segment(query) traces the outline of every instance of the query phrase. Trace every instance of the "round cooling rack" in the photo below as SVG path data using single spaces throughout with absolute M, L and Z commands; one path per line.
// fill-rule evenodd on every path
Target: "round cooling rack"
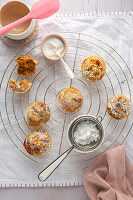
M 83 154 L 73 151 L 67 160 L 66 159 L 58 169 L 60 172 L 75 171 L 79 172 L 86 169 L 91 161 L 103 152 L 115 146 L 122 144 L 126 139 L 130 133 L 132 128 L 132 113 L 128 118 L 118 121 L 111 118 L 106 111 L 107 101 L 114 96 L 119 94 L 123 94 L 132 100 L 133 96 L 132 86 L 133 76 L 131 70 L 124 60 L 118 53 L 117 51 L 103 41 L 99 40 L 92 36 L 79 33 L 62 32 L 61 34 L 65 37 L 68 43 L 68 52 L 64 59 L 75 73 L 75 80 L 71 80 L 67 75 L 62 65 L 59 61 L 55 62 L 49 61 L 44 58 L 41 52 L 41 42 L 43 37 L 36 38 L 33 43 L 28 45 L 24 50 L 21 49 L 10 61 L 3 74 L 1 85 L 2 90 L 1 117 L 1 121 L 7 135 L 10 139 L 14 146 L 23 157 L 43 166 L 43 167 L 47 165 L 57 157 L 69 147 L 67 140 L 67 128 L 71 121 L 76 117 L 83 114 L 90 114 L 96 116 L 101 116 L 103 119 L 102 123 L 106 133 L 104 141 L 101 147 L 97 150 L 88 154 Z M 25 110 L 30 102 L 42 101 L 49 105 L 51 112 L 51 120 L 47 122 L 47 124 L 42 127 L 38 127 L 47 131 L 51 135 L 52 141 L 52 145 L 51 149 L 47 154 L 40 158 L 36 158 L 28 154 L 24 148 L 23 144 L 27 134 L 31 131 L 38 128 L 32 128 L 28 126 L 25 120 Z M 81 65 L 84 59 L 89 56 L 94 56 L 92 55 L 100 56 L 105 61 L 107 70 L 106 74 L 101 81 L 94 82 L 90 82 L 85 79 L 80 71 Z M 62 89 L 70 86 L 75 87 L 81 91 L 84 101 L 81 109 L 73 113 L 66 113 L 58 106 L 58 94 Z M 36 68 L 36 72 L 34 75 L 26 77 L 17 75 L 16 71 L 17 67 L 15 64 L 15 59 L 22 54 L 31 56 L 40 61 Z M 13 78 L 19 81 L 25 78 L 29 81 L 31 81 L 33 85 L 29 93 L 21 95 L 13 93 L 8 87 L 9 78 Z

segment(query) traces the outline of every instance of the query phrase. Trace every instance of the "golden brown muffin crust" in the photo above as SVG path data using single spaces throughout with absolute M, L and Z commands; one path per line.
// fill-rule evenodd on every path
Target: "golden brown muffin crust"
M 49 134 L 43 130 L 35 130 L 31 132 L 30 132 L 24 142 L 24 146 L 27 152 L 32 155 L 37 157 L 42 155 L 44 154 L 50 149 L 52 142 L 51 138 Z
M 111 117 L 113 117 L 115 119 L 119 120 L 124 118 L 128 116 L 129 116 L 129 115 L 131 111 L 131 103 L 129 99 L 121 94 L 119 95 L 118 95 L 114 97 L 109 100 L 107 106 L 107 110 Z
M 81 71 L 83 75 L 86 79 L 90 81 L 94 81 L 101 80 L 105 74 L 106 72 L 106 67 L 105 63 L 100 57 L 96 56 L 91 56 L 87 58 L 83 61 L 81 68 Z
M 9 88 L 13 91 L 19 94 L 22 94 L 27 92 L 31 89 L 32 85 L 32 83 L 27 81 L 26 79 L 23 80 L 19 82 L 17 82 L 13 79 L 10 79 L 9 82 Z
M 49 106 L 42 102 L 34 102 L 30 104 L 29 105 L 26 110 L 26 120 L 28 124 L 28 125 L 33 127 L 40 126 L 44 125 L 49 119 L 50 121 L 50 111 Z
M 64 109 L 67 112 L 73 112 L 78 109 L 82 106 L 83 100 L 82 96 L 79 90 L 73 87 L 68 87 L 70 88 L 66 88 L 61 91 L 59 95 L 58 102 L 59 100 L 59 104 L 63 110 Z

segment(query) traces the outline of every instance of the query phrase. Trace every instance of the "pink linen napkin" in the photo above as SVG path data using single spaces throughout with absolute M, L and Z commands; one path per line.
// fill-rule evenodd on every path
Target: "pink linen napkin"
M 84 185 L 87 193 L 91 200 L 133 200 L 133 166 L 127 155 L 125 151 L 125 146 L 121 145 L 100 155 L 89 168 L 86 173 L 84 179 Z

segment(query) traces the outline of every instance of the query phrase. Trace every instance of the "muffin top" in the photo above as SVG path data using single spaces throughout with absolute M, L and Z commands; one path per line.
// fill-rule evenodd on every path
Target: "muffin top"
M 105 63 L 100 57 L 96 56 L 91 56 L 87 58 L 83 61 L 81 68 L 81 71 L 83 75 L 86 79 L 90 81 L 94 81 L 101 80 L 105 74 L 106 72 L 106 67 Z
M 51 142 L 51 138 L 49 134 L 43 130 L 35 130 L 31 132 L 30 132 L 24 142 L 24 146 L 27 152 L 32 155 L 36 156 L 40 156 L 44 154 L 50 149 L 52 141 Z
M 108 101 L 107 108 L 108 113 L 114 118 L 120 120 L 118 119 L 122 119 L 126 117 L 130 114 L 131 110 L 131 104 L 129 99 L 121 94 L 119 95 L 118 95 L 112 98 Z
M 82 106 L 83 100 L 82 96 L 79 90 L 73 87 L 69 87 L 64 89 L 59 93 L 59 99 L 58 97 L 59 104 L 63 110 L 64 109 L 67 112 L 73 112 L 78 109 Z
M 42 102 L 34 102 L 32 103 L 27 107 L 26 112 L 26 120 L 29 126 L 41 126 L 45 124 L 50 118 L 50 111 L 49 106 Z

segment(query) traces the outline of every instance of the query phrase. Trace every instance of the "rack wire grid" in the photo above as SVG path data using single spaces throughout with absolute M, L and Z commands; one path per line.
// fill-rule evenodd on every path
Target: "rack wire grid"
M 36 38 L 32 44 L 27 45 L 24 49 L 22 47 L 13 58 L 9 62 L 4 72 L 1 82 L 2 93 L 1 98 L 1 117 L 2 125 L 11 141 L 20 154 L 23 154 L 26 158 L 39 165 L 46 166 L 69 147 L 67 140 L 67 129 L 70 122 L 76 117 L 83 114 L 90 114 L 96 116 L 102 116 L 103 120 L 102 123 L 105 129 L 105 138 L 103 143 L 99 149 L 88 154 L 81 154 L 75 151 L 73 151 L 69 157 L 57 168 L 64 173 L 67 171 L 73 171 L 77 173 L 80 173 L 85 170 L 88 166 L 96 157 L 110 148 L 122 144 L 131 132 L 133 123 L 129 120 L 130 116 L 122 120 L 116 120 L 110 117 L 106 110 L 107 102 L 113 96 L 120 94 L 124 94 L 131 99 L 133 94 L 132 85 L 133 75 L 128 65 L 115 49 L 101 40 L 87 34 L 67 32 L 60 32 L 66 38 L 68 45 L 68 52 L 64 59 L 73 71 L 75 75 L 75 79 L 71 80 L 67 75 L 60 61 L 54 62 L 45 59 L 41 52 L 41 43 L 43 36 Z M 32 128 L 28 126 L 25 120 L 25 110 L 30 102 L 42 101 L 49 105 L 51 112 L 51 120 L 47 122 L 44 126 L 39 128 L 47 131 L 52 136 L 52 146 L 50 151 L 45 155 L 39 158 L 33 157 L 27 153 L 23 146 L 24 140 L 29 132 L 38 128 Z M 62 89 L 70 86 L 75 87 L 81 91 L 84 101 L 81 109 L 73 113 L 67 113 L 62 111 L 58 106 L 57 97 L 59 93 Z M 101 81 L 94 82 L 89 82 L 83 77 L 80 70 L 83 60 L 87 57 L 92 55 L 99 56 L 105 61 L 107 70 L 106 74 Z M 15 65 L 15 59 L 22 54 L 31 56 L 40 61 L 36 68 L 36 74 L 27 77 L 23 76 L 18 76 L 16 72 L 17 65 Z M 25 78 L 29 81 L 31 81 L 33 85 L 29 93 L 21 95 L 14 93 L 9 89 L 8 84 L 10 78 L 13 78 L 19 81 Z

